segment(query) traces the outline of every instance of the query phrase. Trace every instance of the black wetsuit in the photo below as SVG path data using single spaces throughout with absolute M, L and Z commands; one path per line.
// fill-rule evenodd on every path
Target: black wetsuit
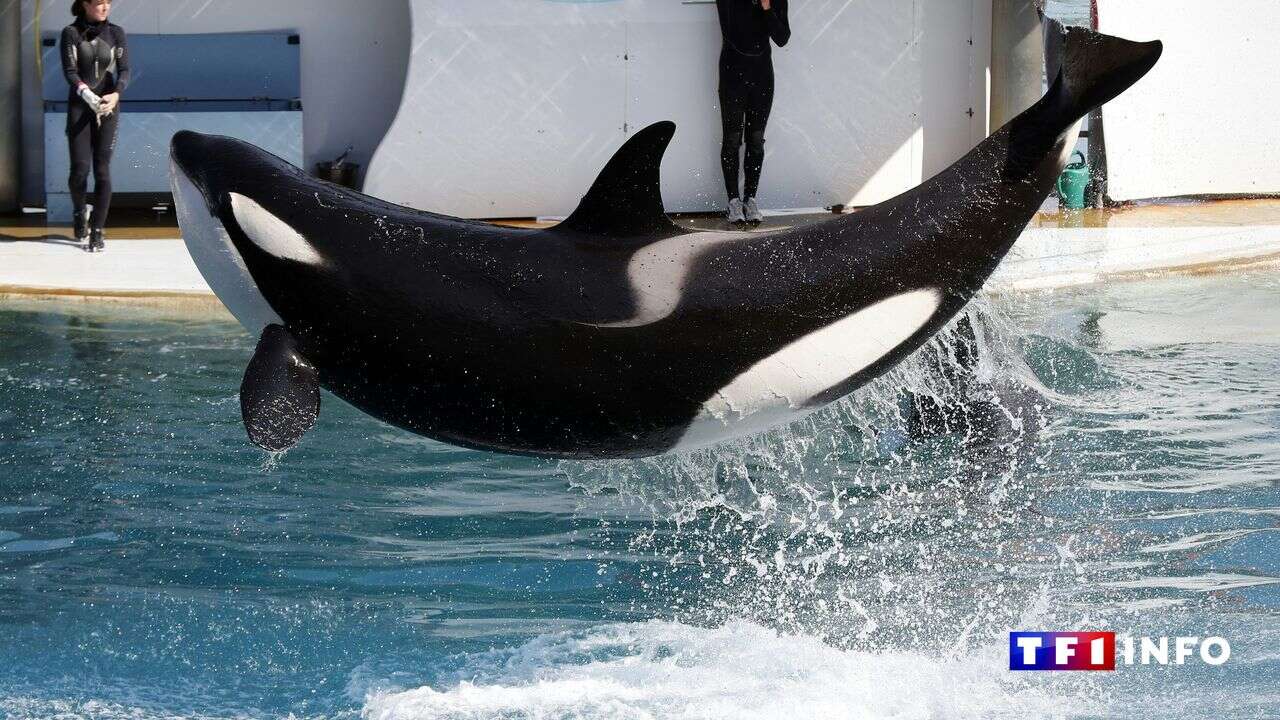
M 738 154 L 745 137 L 746 150 L 744 159 L 745 181 L 742 198 L 754 197 L 757 191 L 764 157 L 764 133 L 773 100 L 774 80 L 770 41 L 784 47 L 790 37 L 786 0 L 772 0 L 770 10 L 762 10 L 759 0 L 716 0 L 723 41 L 719 64 L 719 92 L 723 129 L 721 160 L 727 193 L 730 199 L 738 197 Z
M 61 57 L 64 75 L 69 85 L 68 110 L 66 130 L 69 142 L 71 165 L 69 187 L 77 218 L 83 213 L 86 203 L 87 183 L 91 162 L 95 181 L 94 207 L 91 228 L 98 229 L 104 228 L 112 193 L 110 164 L 117 137 L 119 109 L 97 122 L 95 113 L 77 94 L 79 84 L 83 81 L 98 97 L 115 92 L 122 93 L 128 85 L 130 75 L 126 36 L 123 29 L 109 22 L 95 23 L 80 18 L 63 30 L 61 38 Z

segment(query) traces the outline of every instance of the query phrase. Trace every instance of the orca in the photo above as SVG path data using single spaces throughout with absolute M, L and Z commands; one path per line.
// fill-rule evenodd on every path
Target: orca
M 666 217 L 659 189 L 659 165 L 676 126 L 663 121 L 635 133 L 606 165 L 574 213 L 551 229 L 510 228 L 400 207 L 317 179 L 255 146 L 230 138 L 179 131 L 171 142 L 171 180 L 182 234 L 202 275 L 238 320 L 260 339 L 241 386 L 242 416 L 252 443 L 274 452 L 293 446 L 318 419 L 321 386 L 377 419 L 419 434 L 469 448 L 560 458 L 633 458 L 703 447 L 793 421 L 852 392 L 906 358 L 951 320 L 980 289 L 1051 191 L 1074 146 L 1082 117 L 1140 80 L 1158 61 L 1162 47 L 1059 26 L 1051 31 L 1063 58 L 1045 97 L 923 185 L 873 207 L 811 225 L 759 232 L 690 231 Z

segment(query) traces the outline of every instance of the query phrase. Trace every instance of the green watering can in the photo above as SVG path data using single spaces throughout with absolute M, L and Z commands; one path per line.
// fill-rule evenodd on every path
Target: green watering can
M 1085 156 L 1078 150 L 1073 153 L 1073 159 L 1077 154 L 1080 159 L 1067 165 L 1057 181 L 1057 189 L 1065 207 L 1069 209 L 1083 209 L 1085 205 L 1085 191 L 1090 179 L 1090 174 Z

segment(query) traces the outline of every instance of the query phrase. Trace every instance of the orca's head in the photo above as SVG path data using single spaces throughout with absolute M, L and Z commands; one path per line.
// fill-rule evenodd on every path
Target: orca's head
M 173 136 L 170 149 L 170 177 L 179 225 L 190 254 L 211 288 L 246 329 L 256 334 L 269 324 L 286 324 L 268 299 L 273 293 L 263 291 L 262 283 L 282 281 L 309 268 L 322 268 L 328 263 L 319 250 L 285 216 L 297 213 L 298 177 L 306 178 L 296 167 L 252 145 L 233 138 L 182 131 Z

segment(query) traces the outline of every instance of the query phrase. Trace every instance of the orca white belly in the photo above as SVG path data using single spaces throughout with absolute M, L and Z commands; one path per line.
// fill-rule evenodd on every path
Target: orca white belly
M 677 446 L 681 450 L 703 447 L 739 437 L 749 436 L 801 418 L 816 409 L 808 405 L 812 399 L 875 363 L 905 342 L 934 316 L 942 302 L 942 292 L 935 288 L 917 290 L 886 298 L 791 343 L 772 355 L 759 361 L 737 376 L 705 403 Z

